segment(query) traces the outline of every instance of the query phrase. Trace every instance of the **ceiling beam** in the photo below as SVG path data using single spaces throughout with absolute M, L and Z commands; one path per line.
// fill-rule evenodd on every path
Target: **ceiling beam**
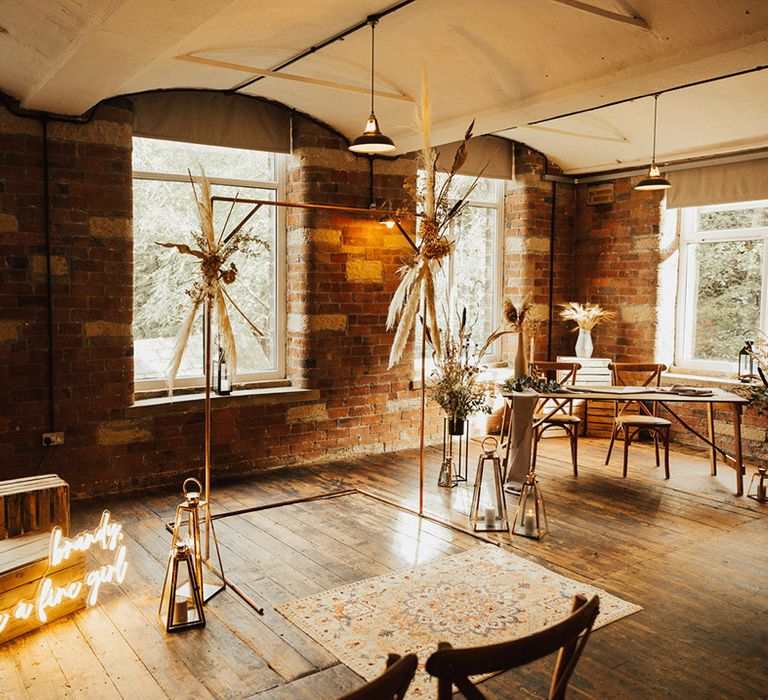
M 242 64 L 217 60 L 191 54 L 184 54 L 174 57 L 178 60 L 190 62 L 247 73 L 253 76 L 305 83 L 322 87 L 369 95 L 372 93 L 368 87 L 356 86 L 344 83 L 313 78 L 269 70 L 265 70 Z M 376 90 L 374 94 L 379 97 L 414 103 L 414 99 L 406 94 Z
M 642 17 L 626 15 L 603 9 L 579 0 L 550 0 L 570 7 L 575 9 L 615 21 L 631 25 L 650 32 L 650 27 Z

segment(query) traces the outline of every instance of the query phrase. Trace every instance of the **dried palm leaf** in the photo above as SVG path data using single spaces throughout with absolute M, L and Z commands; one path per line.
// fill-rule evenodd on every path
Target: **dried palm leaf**
M 421 295 L 419 293 L 421 286 L 418 282 L 420 282 L 424 270 L 428 269 L 426 265 L 420 268 L 417 278 L 417 282 L 413 287 L 408 297 L 399 320 L 391 349 L 389 360 L 389 368 L 393 367 L 400 359 L 403 353 L 417 314 Z
M 167 367 L 167 379 L 169 395 L 172 395 L 174 382 L 183 357 L 184 352 L 187 346 L 192 327 L 197 313 L 203 298 L 202 292 L 197 297 L 193 297 L 193 304 L 179 330 L 175 338 L 173 350 L 170 360 Z

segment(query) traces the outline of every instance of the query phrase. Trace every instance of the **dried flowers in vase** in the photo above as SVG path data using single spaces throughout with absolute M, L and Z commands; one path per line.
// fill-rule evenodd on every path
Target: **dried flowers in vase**
M 591 332 L 596 325 L 615 316 L 615 312 L 607 311 L 598 305 L 587 303 L 583 305 L 577 302 L 569 302 L 561 304 L 562 308 L 560 315 L 563 320 L 576 322 L 579 333 L 576 344 L 575 351 L 576 356 L 580 358 L 591 358 L 593 350 Z
M 391 301 L 386 326 L 388 330 L 396 328 L 389 359 L 389 368 L 393 367 L 400 359 L 417 316 L 420 302 L 423 298 L 427 326 L 435 343 L 434 349 L 439 360 L 442 351 L 436 312 L 434 277 L 443 261 L 453 250 L 456 242 L 451 238 L 449 224 L 464 208 L 470 195 L 477 185 L 480 175 L 473 181 L 462 196 L 455 200 L 448 196 L 455 176 L 466 161 L 469 141 L 472 137 L 474 120 L 469 126 L 460 145 L 456 151 L 451 169 L 442 185 L 438 186 L 438 153 L 431 145 L 431 122 L 429 96 L 425 76 L 422 74 L 422 96 L 417 120 L 422 137 L 423 147 L 419 154 L 419 168 L 424 172 L 424 184 L 420 190 L 414 183 L 407 187 L 419 218 L 418 247 L 415 253 L 405 260 L 399 271 L 401 281 Z M 407 211 L 398 213 L 409 215 Z
M 532 293 L 529 292 L 518 307 L 509 299 L 505 300 L 504 307 L 504 315 L 506 320 L 510 327 L 511 331 L 518 334 L 518 339 L 514 362 L 513 373 L 514 377 L 522 377 L 528 374 L 528 365 L 527 350 L 525 341 L 525 337 L 528 324 L 526 322 L 533 308 L 532 299 Z

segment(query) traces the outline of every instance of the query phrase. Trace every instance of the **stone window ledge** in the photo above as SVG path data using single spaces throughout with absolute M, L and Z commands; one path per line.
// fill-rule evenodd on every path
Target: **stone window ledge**
M 714 373 L 710 374 L 706 374 L 696 371 L 673 367 L 662 375 L 662 385 L 669 386 L 675 384 L 683 384 L 695 386 L 712 387 L 721 387 L 727 389 L 745 385 L 733 376 L 718 375 Z
M 264 388 L 254 388 L 235 390 L 229 395 L 223 396 L 212 393 L 211 397 L 217 409 L 232 407 L 270 404 L 298 403 L 310 401 L 317 401 L 320 397 L 320 392 L 316 390 L 304 389 L 291 386 L 272 386 Z M 138 398 L 128 410 L 138 412 L 168 412 L 192 410 L 198 410 L 202 407 L 205 397 L 204 392 L 152 398 Z

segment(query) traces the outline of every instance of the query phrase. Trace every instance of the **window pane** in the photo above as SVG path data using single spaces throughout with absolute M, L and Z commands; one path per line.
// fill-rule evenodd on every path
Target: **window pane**
M 487 178 L 479 178 L 469 197 L 470 201 L 485 202 L 495 205 L 498 199 L 498 180 Z M 454 201 L 461 197 L 465 197 L 469 189 L 476 180 L 475 176 L 461 175 L 455 175 L 452 180 L 448 195 L 449 199 Z M 437 189 L 438 193 L 448 177 L 446 173 L 438 172 L 437 177 Z M 420 191 L 423 190 L 424 180 L 424 171 L 420 170 L 418 174 L 417 184 Z
M 694 290 L 695 318 L 692 353 L 693 359 L 730 361 L 734 363 L 743 344 L 745 335 L 759 327 L 763 245 L 762 241 L 749 240 L 694 244 L 690 246 L 691 273 L 696 281 Z
M 468 324 L 472 327 L 472 340 L 481 345 L 493 329 L 493 317 L 496 268 L 494 258 L 494 246 L 497 210 L 495 208 L 471 206 L 464 209 L 454 225 L 454 234 L 457 242 L 454 265 L 454 283 L 457 308 L 466 307 Z
M 768 208 L 763 201 L 752 206 L 746 206 L 742 208 L 730 208 L 699 210 L 698 215 L 698 228 L 700 232 L 738 229 L 768 227 Z
M 188 175 L 189 170 L 194 175 L 200 174 L 202 165 L 208 178 L 221 178 L 270 182 L 276 182 L 275 158 L 274 154 L 250 150 L 135 137 L 133 141 L 133 171 Z
M 196 248 L 190 232 L 198 228 L 191 185 L 185 183 L 150 180 L 134 180 L 134 375 L 136 380 L 163 378 L 172 352 L 175 336 L 191 307 L 191 301 L 186 293 L 201 276 L 198 258 L 158 246 L 156 242 L 185 243 Z M 262 207 L 249 221 L 244 229 L 266 240 L 269 250 L 249 245 L 250 255 L 236 253 L 231 259 L 239 269 L 236 281 L 225 288 L 235 303 L 256 326 L 267 334 L 266 339 L 259 340 L 246 322 L 230 303 L 229 310 L 237 344 L 239 374 L 272 369 L 276 365 L 275 344 L 276 305 L 275 279 L 276 231 L 274 207 Z M 179 372 L 179 377 L 202 376 L 202 319 L 197 318 Z M 252 208 L 238 203 L 229 215 L 230 205 L 218 203 L 213 212 L 218 234 L 229 214 L 228 231 Z M 212 186 L 213 194 L 266 199 L 274 199 L 274 190 Z

